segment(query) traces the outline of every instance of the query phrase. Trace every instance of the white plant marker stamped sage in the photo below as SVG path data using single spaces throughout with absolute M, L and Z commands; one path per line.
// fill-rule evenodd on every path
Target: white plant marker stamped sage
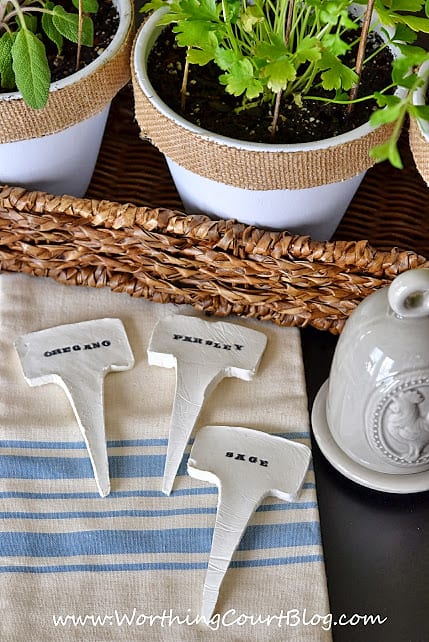
M 170 494 L 185 449 L 192 432 L 205 399 L 222 379 L 228 377 L 236 377 L 246 380 L 251 380 L 256 372 L 266 346 L 266 335 L 258 331 L 233 323 L 213 322 L 191 316 L 176 315 L 160 320 L 153 331 L 148 350 L 149 364 L 169 368 L 176 367 L 176 388 L 169 433 L 169 437 L 162 490 L 166 495 Z
M 110 483 L 105 432 L 103 382 L 107 372 L 128 370 L 134 366 L 134 359 L 123 324 L 119 319 L 105 318 L 58 326 L 26 334 L 16 339 L 14 344 L 20 359 L 25 378 L 30 386 L 38 386 L 50 383 L 58 384 L 64 389 L 73 409 L 87 447 L 99 493 L 103 498 L 110 493 Z
M 217 511 L 211 549 L 203 592 L 202 613 L 205 623 L 209 622 L 214 612 L 222 582 L 231 560 L 252 515 L 266 496 L 273 496 L 287 502 L 295 501 L 302 485 L 310 462 L 311 452 L 307 446 L 284 438 L 256 430 L 240 427 L 210 425 L 200 428 L 195 438 L 188 462 L 188 472 L 192 477 L 216 484 L 219 490 Z

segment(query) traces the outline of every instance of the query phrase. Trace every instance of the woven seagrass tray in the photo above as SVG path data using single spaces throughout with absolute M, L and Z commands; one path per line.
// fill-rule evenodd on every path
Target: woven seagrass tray
M 349 314 L 365 296 L 388 284 L 398 273 L 416 267 L 429 266 L 429 190 L 417 172 L 405 139 L 402 147 L 407 169 L 400 171 L 383 164 L 369 170 L 332 242 L 321 242 L 307 237 L 273 232 L 228 221 L 214 221 L 203 215 L 186 216 L 162 156 L 153 146 L 139 138 L 138 128 L 133 118 L 133 100 L 129 85 L 114 100 L 96 170 L 86 198 L 59 197 L 8 186 L 0 187 L 0 268 L 4 271 L 18 271 L 51 278 L 65 284 L 105 287 L 162 303 L 190 304 L 200 311 L 217 316 L 238 315 L 272 321 L 280 325 L 299 326 L 310 325 L 336 334 L 340 333 Z

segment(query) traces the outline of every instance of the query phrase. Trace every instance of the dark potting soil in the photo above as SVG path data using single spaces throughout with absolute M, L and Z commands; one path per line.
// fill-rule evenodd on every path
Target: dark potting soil
M 185 55 L 185 49 L 176 46 L 171 28 L 167 27 L 160 36 L 149 57 L 148 64 L 148 75 L 155 90 L 165 103 L 187 120 L 210 131 L 236 139 L 259 142 L 290 143 L 308 142 L 337 135 L 351 130 L 365 123 L 376 106 L 374 101 L 365 101 L 354 105 L 351 113 L 347 113 L 346 107 L 342 105 L 324 104 L 319 101 L 305 100 L 303 107 L 299 107 L 292 101 L 286 102 L 283 98 L 280 113 L 280 117 L 275 139 L 271 139 L 270 129 L 273 106 L 269 103 L 264 103 L 237 113 L 236 108 L 241 106 L 241 99 L 228 94 L 218 82 L 220 71 L 213 62 L 203 67 L 191 65 L 189 74 L 188 87 L 185 110 L 182 112 L 180 105 L 180 93 Z M 391 70 L 392 56 L 386 48 L 366 66 L 361 80 L 359 96 L 368 95 L 389 85 L 391 81 Z
M 82 46 L 81 48 L 79 69 L 85 67 L 98 57 L 107 47 L 111 42 L 117 31 L 119 23 L 119 15 L 115 7 L 110 0 L 99 0 L 99 9 L 97 13 L 91 15 L 94 26 L 94 43 L 92 47 Z M 48 61 L 51 71 L 51 81 L 60 80 L 76 72 L 76 52 L 77 48 L 76 44 L 64 39 L 63 47 L 60 55 L 58 55 L 56 47 L 53 43 L 46 44 Z

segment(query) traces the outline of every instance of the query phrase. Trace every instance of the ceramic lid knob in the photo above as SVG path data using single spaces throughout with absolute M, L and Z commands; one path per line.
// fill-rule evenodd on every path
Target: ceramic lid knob
M 393 281 L 388 290 L 388 301 L 391 308 L 397 315 L 407 317 L 423 317 L 429 315 L 429 269 L 422 269 L 418 270 L 412 270 L 404 273 Z

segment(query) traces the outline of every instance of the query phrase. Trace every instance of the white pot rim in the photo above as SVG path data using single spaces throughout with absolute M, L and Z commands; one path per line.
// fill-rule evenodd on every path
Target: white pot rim
M 163 115 L 185 129 L 205 140 L 214 141 L 224 146 L 255 152 L 261 151 L 274 153 L 289 152 L 287 153 L 312 151 L 321 149 L 325 149 L 354 141 L 364 137 L 376 129 L 368 122 L 348 132 L 332 137 L 311 142 L 290 144 L 269 144 L 257 142 L 250 142 L 232 138 L 211 132 L 188 121 L 174 111 L 160 99 L 145 73 L 145 62 L 158 34 L 157 25 L 160 17 L 167 12 L 167 8 L 161 8 L 152 13 L 140 28 L 136 38 L 135 43 L 132 63 L 134 67 L 134 71 L 139 84 L 146 97 L 150 100 Z M 393 54 L 396 51 L 392 48 Z
M 88 65 L 76 72 L 60 80 L 51 83 L 49 93 L 54 92 L 79 81 L 92 73 L 104 65 L 109 60 L 113 57 L 122 45 L 131 26 L 133 12 L 131 4 L 131 0 L 111 0 L 119 12 L 119 23 L 118 28 L 112 40 L 104 51 Z M 22 94 L 18 91 L 0 93 L 0 101 L 9 101 L 22 99 Z

